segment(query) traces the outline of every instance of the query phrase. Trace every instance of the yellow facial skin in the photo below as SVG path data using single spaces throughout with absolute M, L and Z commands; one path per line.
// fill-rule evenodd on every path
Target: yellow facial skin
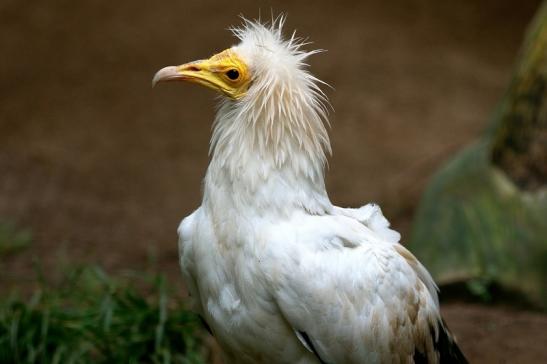
M 199 84 L 221 92 L 228 97 L 235 100 L 239 99 L 246 94 L 251 79 L 248 67 L 238 55 L 229 48 L 217 54 L 206 60 L 201 60 L 188 63 L 178 66 L 172 66 L 166 67 L 157 72 L 153 80 L 153 87 L 157 82 L 174 81 L 186 81 Z

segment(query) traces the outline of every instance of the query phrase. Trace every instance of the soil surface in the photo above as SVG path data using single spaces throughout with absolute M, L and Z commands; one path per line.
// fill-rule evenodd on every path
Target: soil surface
M 325 89 L 335 111 L 331 113 L 333 155 L 326 179 L 332 201 L 341 206 L 357 206 L 376 200 L 397 229 L 407 237 L 419 198 L 431 174 L 457 151 L 475 139 L 487 127 L 490 116 L 510 79 L 512 68 L 526 26 L 537 7 L 537 1 L 476 1 L 444 2 L 421 0 L 380 2 L 306 1 L 244 1 L 232 2 L 176 1 L 150 2 L 92 0 L 56 0 L 47 2 L 6 0 L 0 5 L 0 80 L 0 220 L 10 220 L 33 231 L 34 241 L 29 250 L 0 259 L 0 291 L 34 286 L 33 262 L 38 261 L 50 273 L 65 263 L 98 263 L 112 271 L 143 268 L 152 259 L 174 282 L 178 281 L 176 230 L 179 220 L 200 204 L 201 180 L 208 163 L 208 144 L 214 109 L 214 93 L 190 85 L 170 84 L 151 90 L 151 77 L 160 68 L 206 57 L 235 43 L 226 28 L 239 23 L 238 15 L 269 18 L 271 11 L 288 13 L 287 28 L 315 42 L 308 47 L 329 50 L 310 59 L 312 72 L 334 87 Z M 547 316 L 514 308 L 458 303 L 444 305 L 444 315 L 470 360 L 477 363 L 547 363 Z

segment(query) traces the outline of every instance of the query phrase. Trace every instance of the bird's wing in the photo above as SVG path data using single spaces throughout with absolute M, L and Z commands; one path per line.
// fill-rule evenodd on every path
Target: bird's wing
M 438 345 L 445 336 L 445 331 L 439 312 L 435 285 L 428 272 L 404 246 L 375 239 L 374 234 L 359 234 L 358 228 L 350 223 L 346 229 L 352 233 L 341 236 L 329 236 L 324 233 L 329 229 L 328 224 L 318 220 L 313 234 L 311 229 L 301 229 L 298 235 L 297 249 L 284 259 L 278 256 L 276 261 L 285 261 L 282 275 L 276 289 L 275 298 L 284 317 L 293 329 L 300 342 L 317 356 L 321 363 L 346 363 L 419 362 L 421 357 L 434 364 L 439 357 Z M 322 241 L 314 244 L 307 240 L 314 237 Z

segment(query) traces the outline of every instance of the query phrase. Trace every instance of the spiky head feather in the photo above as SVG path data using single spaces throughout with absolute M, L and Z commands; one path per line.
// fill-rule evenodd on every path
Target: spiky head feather
M 295 33 L 288 39 L 284 39 L 282 33 L 284 18 L 280 17 L 269 25 L 246 20 L 241 27 L 231 29 L 234 34 L 241 42 L 232 48 L 246 63 L 251 75 L 251 83 L 245 96 L 237 100 L 223 99 L 216 119 L 212 144 L 213 150 L 221 144 L 232 143 L 232 138 L 246 136 L 250 139 L 243 144 L 251 143 L 252 148 L 268 157 L 273 157 L 277 165 L 282 165 L 293 152 L 300 151 L 312 157 L 322 166 L 325 162 L 327 153 L 330 153 L 330 144 L 326 128 L 327 118 L 326 98 L 318 84 L 323 83 L 307 71 L 306 59 L 321 50 L 305 51 L 301 49 L 306 43 L 302 39 L 296 38 Z

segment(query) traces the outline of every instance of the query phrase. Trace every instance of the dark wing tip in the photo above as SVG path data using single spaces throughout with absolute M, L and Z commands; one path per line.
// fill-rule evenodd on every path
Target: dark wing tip
M 210 335 L 214 336 L 214 334 L 211 328 L 207 322 L 205 320 L 202 315 L 198 315 L 199 318 L 201 323 L 202 323 L 203 327 L 207 330 Z
M 435 332 L 436 330 L 432 327 L 430 331 L 433 339 L 434 350 L 438 353 L 439 363 L 442 364 L 468 364 L 468 361 L 457 344 L 453 336 L 448 329 L 443 319 L 442 321 L 438 323 L 438 337 L 436 337 Z M 416 350 L 413 357 L 415 364 L 430 364 L 426 354 Z
M 457 344 L 453 336 L 447 327 L 446 323 L 442 319 L 438 326 L 439 332 L 437 340 L 434 340 L 434 346 L 435 350 L 439 353 L 439 362 L 442 364 L 467 364 L 468 362 L 461 350 Z

